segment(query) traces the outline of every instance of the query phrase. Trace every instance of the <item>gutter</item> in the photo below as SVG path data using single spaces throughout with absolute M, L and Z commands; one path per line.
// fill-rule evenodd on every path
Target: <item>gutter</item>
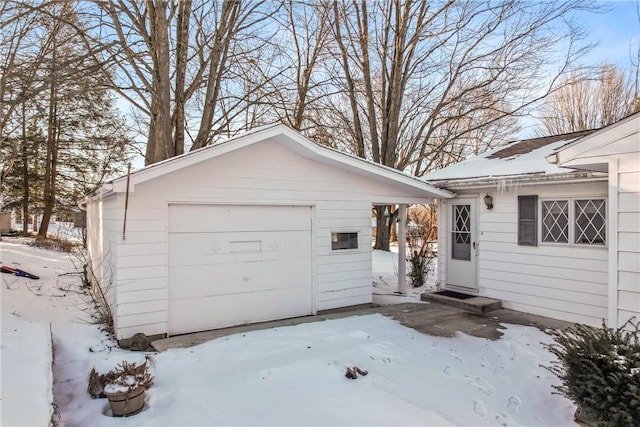
M 431 184 L 439 188 L 450 189 L 465 189 L 495 187 L 502 190 L 506 185 L 527 186 L 549 183 L 583 183 L 608 181 L 608 174 L 599 172 L 583 171 L 581 172 L 572 172 L 557 174 L 537 174 L 510 176 L 484 177 L 468 179 L 453 180 L 431 181 Z

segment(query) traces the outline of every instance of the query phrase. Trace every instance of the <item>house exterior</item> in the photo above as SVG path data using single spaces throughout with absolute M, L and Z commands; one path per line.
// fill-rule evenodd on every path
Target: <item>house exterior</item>
M 640 112 L 616 123 L 558 150 L 547 159 L 562 167 L 569 167 L 573 169 L 608 173 L 608 187 L 607 192 L 608 208 L 608 319 L 611 326 L 621 325 L 634 316 L 636 321 L 640 320 Z
M 248 132 L 234 138 L 145 168 L 107 183 L 87 203 L 88 249 L 93 273 L 102 286 L 112 312 L 117 340 L 140 332 L 150 335 L 172 335 L 276 319 L 315 314 L 320 310 L 372 302 L 371 205 L 425 203 L 432 198 L 450 198 L 451 194 L 405 174 L 316 144 L 286 126 L 275 125 Z
M 455 198 L 441 201 L 439 209 L 439 281 L 443 288 L 502 300 L 503 307 L 558 319 L 600 327 L 603 320 L 610 326 L 619 326 L 632 316 L 640 317 L 640 213 L 640 157 L 640 115 L 636 114 L 603 129 L 513 142 L 428 175 L 422 178 L 440 188 L 455 192 Z

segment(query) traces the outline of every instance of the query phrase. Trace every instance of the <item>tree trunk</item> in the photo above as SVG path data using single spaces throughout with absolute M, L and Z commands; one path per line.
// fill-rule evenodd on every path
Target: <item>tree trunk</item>
M 374 249 L 389 251 L 390 249 L 389 241 L 390 233 L 390 216 L 384 216 L 385 210 L 389 209 L 389 206 L 386 206 L 375 206 L 376 216 L 376 236 L 375 240 Z
M 212 47 L 208 78 L 200 127 L 191 149 L 194 150 L 206 146 L 210 140 L 216 108 L 218 104 L 221 88 L 222 75 L 227 65 L 227 59 L 231 41 L 236 30 L 236 26 L 241 4 L 241 2 L 234 0 L 224 0 L 222 4 L 221 16 L 215 32 L 214 43 Z
M 55 205 L 56 193 L 57 160 L 58 156 L 58 140 L 57 107 L 55 97 L 55 89 L 52 84 L 52 99 L 50 100 L 49 123 L 48 127 L 46 164 L 45 171 L 44 196 L 44 202 L 43 217 L 38 232 L 37 239 L 46 239 L 49 225 Z
M 28 235 L 29 201 L 30 194 L 29 191 L 29 166 L 28 162 L 29 158 L 28 153 L 28 143 L 26 135 L 26 106 L 24 102 L 22 106 L 22 167 L 23 183 L 22 206 L 22 220 L 23 226 L 22 235 Z
M 171 107 L 170 57 L 169 46 L 169 24 L 166 14 L 167 3 L 163 1 L 156 1 L 148 0 L 150 31 L 152 35 L 151 55 L 153 60 L 153 84 L 154 92 L 152 93 L 150 127 L 154 131 L 149 133 L 145 158 L 145 164 L 156 163 L 176 155 L 172 135 Z
M 173 116 L 173 126 L 175 130 L 174 139 L 174 149 L 175 155 L 181 155 L 184 151 L 185 129 L 185 103 L 186 101 L 185 84 L 187 64 L 187 56 L 189 44 L 189 23 L 192 4 L 192 0 L 184 0 L 179 3 L 179 6 L 176 29 L 176 57 L 175 104 Z
M 57 45 L 54 43 L 52 52 L 50 89 L 49 94 L 49 105 L 47 131 L 46 163 L 45 167 L 44 186 L 44 202 L 43 217 L 37 237 L 39 239 L 46 239 L 50 220 L 52 215 L 55 203 L 55 181 L 57 166 L 57 144 L 58 140 L 57 135 L 58 128 L 57 119 L 57 86 L 56 75 Z

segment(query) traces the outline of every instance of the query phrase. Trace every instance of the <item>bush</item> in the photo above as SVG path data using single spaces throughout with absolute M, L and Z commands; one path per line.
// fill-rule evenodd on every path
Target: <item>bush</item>
M 68 253 L 72 252 L 79 245 L 71 241 L 59 238 L 47 237 L 49 238 L 37 238 L 27 244 L 39 248 L 53 250 L 61 252 Z
M 414 250 L 412 254 L 408 259 L 410 261 L 411 267 L 409 274 L 412 286 L 416 287 L 421 287 L 426 283 L 426 279 L 430 269 L 433 258 L 427 256 L 424 253 Z
M 636 426 L 640 424 L 640 338 L 639 323 L 634 323 L 630 320 L 618 329 L 609 329 L 604 325 L 597 329 L 582 325 L 576 325 L 565 330 L 552 332 L 555 342 L 545 347 L 559 359 L 548 369 L 562 381 L 562 385 L 554 387 L 557 391 L 577 404 L 586 416 L 602 425 L 621 426 Z

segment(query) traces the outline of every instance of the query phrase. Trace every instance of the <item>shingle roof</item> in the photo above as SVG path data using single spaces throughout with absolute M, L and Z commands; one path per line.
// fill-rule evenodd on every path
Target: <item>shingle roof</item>
M 500 159 L 525 154 L 537 149 L 558 141 L 570 139 L 576 139 L 588 135 L 595 130 L 585 130 L 587 131 L 582 131 L 558 135 L 549 136 L 511 142 L 497 151 L 494 152 L 490 155 L 486 157 L 489 159 Z
M 530 176 L 534 174 L 547 175 L 567 173 L 573 169 L 562 168 L 547 161 L 546 157 L 554 151 L 595 131 L 590 130 L 565 134 L 530 139 L 511 142 L 504 146 L 498 147 L 480 155 L 449 166 L 426 175 L 421 178 L 428 182 L 459 181 L 475 180 L 481 178 L 515 178 L 521 176 Z

